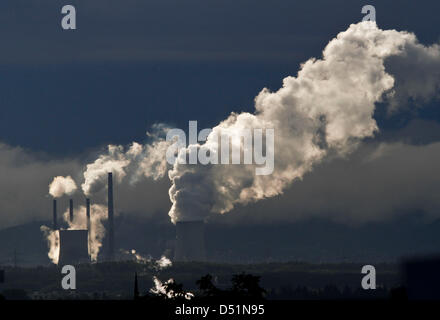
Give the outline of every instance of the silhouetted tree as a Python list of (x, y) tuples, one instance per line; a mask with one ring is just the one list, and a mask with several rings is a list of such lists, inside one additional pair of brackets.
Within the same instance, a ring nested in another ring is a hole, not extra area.
[(172, 279), (170, 279), (162, 284), (162, 286), (164, 290), (163, 291), (155, 292), (156, 297), (166, 300), (177, 300), (190, 299), (195, 296), (192, 293), (184, 291), (183, 286), (184, 285), (176, 282)]
[(170, 281), (166, 283), (165, 282), (164, 286), (168, 297), (175, 298), (184, 298), (185, 296), (185, 292), (183, 289), (183, 284), (178, 283), (174, 281)]
[(207, 274), (208, 275), (203, 276), (198, 280), (196, 282), (197, 285), (202, 294), (206, 297), (212, 297), (217, 296), (219, 295), (221, 290), (219, 289), (213, 284), (212, 279), (213, 279), (211, 275)]
[(232, 277), (232, 293), (234, 296), (260, 299), (264, 298), (264, 294), (267, 292), (259, 285), (260, 277), (258, 276), (254, 276), (250, 274), (241, 273)]
[(3, 294), (7, 301), (8, 300), (28, 300), (30, 299), (25, 290), (21, 289), (7, 289), (3, 291)]
[(293, 295), (293, 299), (304, 300), (312, 300), (316, 299), (316, 292), (314, 292), (308, 289), (307, 287), (303, 286), (298, 286), (294, 291)]
[(325, 286), (321, 293), (321, 298), (326, 299), (334, 300), (335, 299), (340, 299), (341, 295), (341, 293), (338, 288), (334, 285), (329, 285)]
[(343, 300), (344, 299), (352, 299), (352, 294), (353, 294), (351, 289), (349, 288), (351, 287), (345, 286), (343, 289), (341, 295)]
[(139, 292), (138, 283), (137, 272), (135, 272), (134, 289), (134, 300), (140, 299), (139, 298)]

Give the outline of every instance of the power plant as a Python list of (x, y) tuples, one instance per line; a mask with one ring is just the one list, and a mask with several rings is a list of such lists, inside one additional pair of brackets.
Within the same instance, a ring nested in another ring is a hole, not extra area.
[[(62, 265), (79, 263), (84, 262), (90, 262), (91, 242), (91, 212), (90, 199), (86, 198), (86, 229), (78, 230), (67, 230), (59, 229), (58, 225), (57, 210), (57, 200), (53, 199), (53, 230), (57, 230), (59, 233), (59, 259), (58, 264)], [(107, 242), (105, 246), (106, 250), (104, 258), (109, 261), (114, 260), (114, 216), (113, 193), (113, 178), (112, 173), (108, 173), (108, 207)], [(68, 218), (70, 223), (74, 221), (74, 212), (73, 199), (69, 199), (69, 213)]]
[[(59, 238), (59, 256), (58, 265), (69, 265), (86, 262), (90, 262), (89, 251), (89, 241), (88, 230), (62, 230), (58, 229), (57, 224), (57, 203), (54, 199), (53, 214), (53, 224), (54, 230), (58, 230)], [(70, 221), (73, 221), (73, 199), (69, 199), (69, 217)]]
[(174, 257), (174, 261), (206, 261), (205, 245), (204, 222), (202, 221), (183, 221), (176, 223), (176, 241)]
[[(60, 229), (58, 225), (57, 210), (57, 200), (53, 199), (53, 230), (59, 231), (59, 257), (58, 264), (61, 265), (90, 262), (91, 244), (91, 210), (90, 199), (86, 198), (86, 228), (78, 230), (68, 230)], [(181, 221), (176, 223), (176, 238), (174, 252), (174, 261), (206, 261), (205, 242), (205, 228), (204, 221), (198, 221)], [(102, 258), (107, 261), (112, 261), (115, 259), (114, 216), (113, 181), (113, 176), (111, 172), (108, 175), (108, 206), (106, 230), (107, 229)], [(71, 224), (74, 220), (74, 212), (73, 199), (69, 199), (69, 214), (67, 218)]]

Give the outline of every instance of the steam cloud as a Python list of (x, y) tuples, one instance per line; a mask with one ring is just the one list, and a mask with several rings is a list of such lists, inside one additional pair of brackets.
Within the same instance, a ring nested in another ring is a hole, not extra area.
[[(85, 196), (93, 195), (106, 188), (107, 172), (112, 172), (117, 182), (128, 181), (131, 185), (145, 178), (161, 179), (167, 172), (172, 184), (168, 194), (172, 203), (169, 213), (172, 222), (205, 219), (211, 214), (228, 212), (236, 206), (279, 195), (294, 181), (303, 177), (325, 159), (345, 156), (353, 152), (363, 139), (374, 136), (379, 129), (374, 116), (377, 102), (386, 102), (388, 113), (398, 112), (407, 107), (423, 103), (438, 95), (440, 84), (440, 48), (437, 44), (426, 46), (420, 44), (414, 34), (402, 31), (379, 29), (374, 22), (367, 21), (352, 25), (345, 31), (338, 34), (324, 49), (321, 59), (312, 58), (302, 64), (297, 76), (285, 77), (282, 88), (274, 93), (265, 88), (255, 97), (255, 113), (232, 114), (213, 129), (204, 144), (191, 145), (181, 151), (179, 155), (189, 153), (192, 148), (206, 148), (214, 153), (218, 146), (217, 137), (226, 133), (230, 136), (241, 136), (247, 129), (275, 129), (274, 157), (276, 161), (272, 175), (256, 175), (256, 165), (183, 165), (177, 161), (169, 171), (165, 156), (169, 143), (153, 133), (154, 142), (144, 145), (134, 142), (128, 147), (109, 145), (107, 151), (85, 167), (83, 174), (84, 180), (81, 187)], [(50, 193), (55, 197), (69, 192), (67, 178), (57, 177), (51, 185)], [(99, 252), (101, 233), (96, 229), (94, 254)], [(107, 216), (98, 213), (96, 227)], [(92, 212), (105, 212), (105, 207), (99, 205)], [(166, 132), (164, 125), (158, 125), (156, 130)], [(52, 235), (50, 243), (57, 243)], [(72, 228), (76, 228), (78, 224), (74, 221)], [(86, 218), (84, 214), (76, 215)]]
[(141, 177), (152, 178), (156, 180), (164, 176), (167, 171), (167, 164), (165, 156), (166, 150), (169, 144), (168, 142), (161, 139), (157, 139), (151, 144), (142, 145), (135, 142), (126, 150), (121, 146), (109, 145), (107, 153), (99, 156), (97, 160), (92, 163), (87, 165), (84, 174), (84, 182), (82, 185), (82, 189), (85, 195), (89, 195), (101, 191), (106, 185), (108, 172), (113, 172), (116, 181), (120, 182), (125, 178), (129, 179), (130, 183), (136, 183)]
[(58, 230), (54, 230), (44, 225), (40, 227), (40, 229), (43, 233), (46, 239), (49, 250), (48, 255), (49, 259), (55, 264), (58, 264), (59, 258), (59, 252), (60, 248), (59, 239), (59, 234)]
[(50, 184), (49, 187), (49, 193), (52, 197), (57, 198), (58, 198), (64, 195), (70, 195), (74, 194), (77, 189), (77, 187), (75, 181), (69, 176), (65, 177), (61, 176), (56, 176)]
[[(172, 184), (169, 193), (172, 204), (169, 214), (173, 222), (185, 220), (197, 220), (206, 218), (210, 213), (226, 213), (239, 204), (244, 204), (281, 194), (286, 187), (312, 170), (314, 166), (328, 156), (344, 156), (352, 152), (362, 139), (373, 136), (379, 129), (373, 116), (376, 102), (389, 102), (391, 112), (397, 110), (403, 100), (411, 99), (425, 101), (433, 97), (439, 89), (440, 51), (438, 45), (426, 46), (420, 45), (413, 33), (379, 29), (374, 22), (367, 21), (352, 25), (329, 43), (324, 50), (322, 59), (311, 58), (302, 65), (296, 77), (289, 76), (284, 79), (282, 88), (275, 92), (263, 89), (255, 99), (255, 113), (232, 114), (215, 128), (203, 146), (215, 152), (216, 136), (225, 131), (238, 135), (246, 128), (275, 128), (275, 167), (272, 176), (255, 175), (255, 165), (227, 166), (216, 165), (206, 166), (189, 166), (176, 163), (169, 173)], [(387, 61), (393, 76), (384, 69)], [(423, 79), (415, 78), (416, 73)]]

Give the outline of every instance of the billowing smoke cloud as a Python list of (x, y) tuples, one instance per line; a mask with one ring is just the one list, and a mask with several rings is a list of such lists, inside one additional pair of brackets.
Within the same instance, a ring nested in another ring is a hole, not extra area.
[(108, 153), (100, 155), (93, 163), (87, 165), (84, 174), (84, 182), (82, 185), (82, 189), (85, 195), (95, 194), (105, 188), (107, 181), (107, 176), (108, 172), (112, 172), (117, 182), (121, 182), (124, 179), (128, 179), (130, 183), (135, 183), (144, 177), (156, 180), (164, 176), (167, 171), (167, 164), (165, 156), (169, 143), (159, 139), (150, 144), (142, 145), (135, 142), (126, 150), (123, 146), (108, 145)]
[[(173, 221), (201, 219), (212, 213), (224, 213), (240, 205), (279, 195), (296, 179), (301, 179), (324, 159), (345, 155), (353, 151), (362, 139), (372, 136), (379, 130), (373, 117), (376, 101), (388, 102), (390, 112), (398, 112), (402, 108), (421, 104), (436, 96), (439, 88), (440, 70), (439, 45), (423, 46), (412, 33), (378, 29), (371, 21), (354, 25), (331, 41), (325, 49), (321, 59), (311, 59), (303, 64), (296, 77), (285, 78), (281, 89), (275, 92), (263, 89), (255, 100), (256, 113), (233, 114), (214, 129), (204, 146), (208, 148), (215, 145), (214, 133), (228, 131), (231, 135), (238, 134), (245, 128), (275, 128), (275, 166), (273, 174), (268, 176), (255, 176), (255, 165), (175, 165), (169, 174), (172, 184), (170, 191), (172, 207), (169, 213)], [(51, 203), (46, 199), (47, 187), (52, 178), (60, 174), (76, 178), (84, 175), (84, 181), (76, 180), (86, 195), (92, 195), (94, 203), (105, 203), (105, 198), (95, 195), (105, 189), (108, 171), (112, 171), (118, 184), (138, 183), (138, 188), (120, 187), (117, 203), (126, 212), (136, 212), (151, 216), (151, 212), (162, 212), (170, 209), (165, 190), (169, 188), (168, 182), (160, 178), (168, 171), (165, 156), (168, 143), (160, 139), (150, 144), (134, 143), (128, 147), (111, 146), (86, 167), (77, 159), (47, 160), (22, 149), (0, 144), (0, 169), (5, 176), (0, 183), (0, 190), (5, 197), (1, 204), (0, 224), (4, 227), (38, 219), (48, 219), (51, 215)], [(360, 221), (376, 220), (389, 214), (400, 200), (375, 191), (374, 185), (395, 180), (396, 191), (403, 188), (401, 182), (408, 170), (395, 165), (408, 154), (415, 159), (422, 151), (430, 161), (431, 172), (423, 170), (426, 165), (416, 165), (414, 161), (404, 163), (411, 169), (413, 181), (419, 183), (409, 196), (403, 196), (406, 207), (416, 210), (423, 206), (423, 197), (429, 194), (430, 199), (435, 197), (434, 188), (422, 188), (423, 180), (428, 179), (437, 168), (432, 156), (439, 157), (438, 144), (416, 148), (397, 144), (385, 148), (388, 152), (403, 154), (385, 162), (381, 156), (370, 159), (370, 170), (377, 169), (379, 163), (382, 172), (387, 172), (388, 168), (401, 168), (400, 173), (384, 179), (384, 173), (371, 182), (371, 175), (364, 178), (369, 184), (370, 200), (376, 204), (369, 207), (368, 213), (361, 212), (358, 207), (363, 194), (350, 187), (335, 188), (318, 176), (292, 186), (292, 193), (282, 201), (287, 209), (295, 202), (296, 214), (330, 216), (324, 209), (332, 205), (343, 221), (349, 215)], [(273, 208), (264, 204), (275, 204), (269, 200), (264, 203), (258, 221), (267, 221), (276, 215), (280, 221), (290, 221), (292, 214), (286, 210), (274, 213)], [(325, 171), (331, 179), (344, 182), (340, 175), (348, 173), (342, 164), (332, 175)], [(306, 190), (319, 190), (320, 185), (322, 189), (322, 201), (316, 201)], [(429, 212), (434, 214), (440, 207), (438, 202), (430, 200)], [(365, 168), (358, 164), (348, 175), (355, 177), (357, 168), (360, 172)], [(56, 233), (47, 240), (56, 248)], [(300, 195), (301, 201), (293, 200), (291, 195)], [(333, 197), (325, 196), (330, 191), (338, 194)], [(344, 197), (346, 191), (348, 198), (357, 200), (348, 201)], [(56, 249), (49, 254), (54, 258)], [(422, 173), (423, 179), (416, 179)], [(430, 185), (437, 186), (433, 180)]]
[[(193, 149), (204, 149), (215, 155), (219, 144), (218, 137), (225, 134), (231, 137), (242, 136), (245, 131), (251, 129), (275, 129), (274, 153), (275, 161), (274, 172), (269, 175), (256, 175), (256, 165), (201, 165), (191, 166), (177, 162), (168, 174), (172, 184), (169, 193), (172, 206), (169, 212), (172, 222), (183, 220), (201, 220), (213, 213), (224, 213), (230, 211), (238, 204), (245, 204), (281, 194), (295, 179), (300, 179), (315, 166), (328, 156), (342, 157), (352, 152), (364, 138), (372, 137), (379, 129), (373, 116), (377, 102), (388, 102), (390, 111), (396, 111), (407, 100), (424, 102), (436, 95), (439, 87), (440, 53), (438, 44), (427, 47), (419, 44), (414, 34), (392, 30), (380, 30), (373, 21), (350, 25), (346, 31), (342, 32), (326, 46), (321, 59), (311, 58), (302, 65), (296, 77), (288, 77), (283, 80), (283, 87), (274, 93), (264, 88), (255, 99), (255, 113), (232, 114), (213, 129), (203, 145), (190, 145), (179, 153), (184, 156)], [(144, 177), (158, 179), (164, 176), (168, 168), (165, 156), (169, 143), (154, 136), (154, 143), (142, 145), (135, 142), (128, 147), (109, 145), (107, 152), (85, 167), (82, 189), (85, 195), (95, 194), (106, 188), (107, 172), (112, 172), (117, 182), (125, 181), (136, 183)], [(422, 70), (425, 86), (412, 76)], [(157, 126), (158, 131), (166, 131), (165, 126)]]
[(59, 259), (60, 247), (59, 238), (59, 234), (58, 230), (54, 230), (46, 226), (41, 226), (40, 229), (43, 233), (46, 239), (49, 250), (48, 255), (49, 259), (55, 264), (58, 264)]
[[(308, 219), (329, 220), (353, 226), (367, 223), (396, 221), (415, 214), (428, 223), (440, 218), (440, 199), (436, 190), (440, 190), (440, 176), (436, 174), (440, 169), (440, 140), (430, 143), (425, 140), (423, 144), (409, 144), (400, 142), (383, 142), (375, 140), (363, 144), (347, 158), (333, 159), (320, 164), (302, 180), (295, 183), (285, 190), (283, 195), (274, 197), (258, 203), (252, 203), (245, 207), (237, 206), (232, 215), (211, 217), (212, 222), (229, 223), (235, 225), (245, 224), (292, 223)], [(405, 138), (404, 131), (400, 130), (395, 134), (400, 140)], [(436, 125), (435, 129), (440, 134), (440, 126)], [(419, 124), (428, 127), (429, 123), (423, 122)], [(417, 128), (418, 132), (423, 129)]]
[(393, 98), (390, 100), (389, 113), (396, 112), (399, 108), (415, 106), (419, 107), (426, 103), (433, 97), (439, 97), (440, 91), (440, 46), (437, 44), (427, 47), (420, 44), (415, 38), (410, 41), (405, 42), (403, 50), (400, 54), (389, 57), (385, 63), (387, 71), (392, 74), (395, 80), (394, 87), (390, 95)]
[(65, 177), (61, 176), (56, 176), (50, 184), (49, 187), (49, 193), (52, 197), (57, 198), (58, 198), (64, 195), (70, 195), (74, 194), (77, 189), (77, 187), (75, 181), (69, 176)]
[[(437, 92), (440, 80), (439, 76), (440, 55), (439, 46), (426, 47), (418, 43), (414, 34), (392, 30), (380, 30), (373, 21), (354, 24), (328, 43), (324, 50), (322, 59), (311, 58), (302, 65), (296, 77), (284, 78), (282, 88), (275, 92), (263, 89), (255, 99), (255, 113), (233, 114), (214, 128), (203, 147), (214, 151), (218, 144), (217, 137), (224, 131), (240, 134), (244, 129), (275, 129), (275, 145), (274, 149), (275, 167), (272, 175), (255, 175), (255, 165), (231, 165), (189, 166), (176, 163), (168, 175), (173, 183), (169, 191), (172, 206), (169, 212), (172, 221), (203, 219), (212, 213), (222, 213), (232, 210), (236, 204), (243, 204), (278, 195), (296, 179), (300, 179), (327, 156), (343, 156), (353, 151), (362, 139), (373, 136), (379, 129), (373, 117), (376, 103), (387, 99), (395, 110), (399, 99), (408, 97), (427, 100)], [(405, 70), (395, 67), (398, 86), (394, 87), (396, 80), (385, 68), (385, 62), (393, 56), (392, 64), (408, 64)], [(428, 81), (428, 86), (413, 77), (421, 71), (426, 72), (422, 77)], [(186, 152), (195, 146), (189, 146)]]

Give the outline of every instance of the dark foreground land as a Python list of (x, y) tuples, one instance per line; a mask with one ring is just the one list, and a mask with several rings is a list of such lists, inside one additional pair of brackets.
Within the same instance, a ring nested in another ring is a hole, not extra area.
[(93, 264), (84, 264), (76, 266), (76, 291), (63, 290), (61, 286), (62, 275), (61, 268), (54, 266), (27, 268), (19, 268), (5, 267), (5, 282), (0, 285), (0, 290), (7, 299), (79, 299), (83, 300), (134, 299), (134, 279), (137, 272), (140, 296), (145, 296), (154, 285), (153, 276), (164, 282), (171, 278), (177, 283), (182, 285), (184, 290), (191, 292), (198, 296), (200, 289), (196, 281), (207, 274), (212, 275), (212, 283), (220, 290), (227, 292), (231, 286), (231, 280), (234, 275), (246, 273), (259, 277), (259, 284), (266, 292), (265, 297), (270, 300), (297, 299), (303, 300), (328, 299), (386, 299), (390, 297), (390, 290), (401, 286), (401, 277), (398, 265), (392, 264), (379, 264), (375, 265), (377, 273), (377, 290), (361, 290), (361, 281), (364, 276), (361, 272), (363, 264), (313, 264), (292, 262), (288, 263), (274, 263), (243, 265), (207, 263), (176, 263), (169, 267), (161, 269), (156, 265), (131, 262), (108, 262)]

